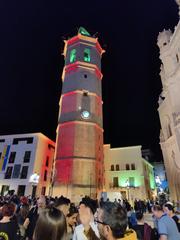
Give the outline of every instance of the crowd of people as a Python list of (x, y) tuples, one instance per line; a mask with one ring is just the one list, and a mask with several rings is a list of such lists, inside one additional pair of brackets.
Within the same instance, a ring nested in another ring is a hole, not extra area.
[[(150, 201), (144, 202), (145, 201), (135, 200), (133, 208), (127, 200), (110, 202), (109, 200), (104, 201), (102, 198), (100, 201), (94, 200), (87, 196), (83, 198), (77, 206), (68, 199), (62, 196), (53, 198), (42, 196), (33, 199), (30, 197), (11, 195), (13, 196), (0, 197), (0, 240), (100, 240), (117, 240), (115, 239), (128, 240), (180, 240), (180, 230), (179, 219), (174, 210), (173, 204), (168, 202), (163, 205), (151, 202), (150, 207), (149, 206)], [(154, 228), (145, 222), (144, 215), (146, 211), (152, 214), (152, 218), (154, 222)]]

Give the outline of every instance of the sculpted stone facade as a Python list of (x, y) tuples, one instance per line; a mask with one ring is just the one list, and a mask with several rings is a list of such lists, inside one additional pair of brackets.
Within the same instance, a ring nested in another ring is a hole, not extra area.
[(158, 37), (158, 44), (160, 51), (160, 58), (162, 62), (160, 73), (162, 84), (162, 92), (159, 98), (159, 108), (158, 108), (160, 119), (162, 129), (160, 135), (160, 143), (163, 154), (169, 186), (171, 200), (176, 201), (180, 199), (180, 139), (180, 21), (175, 29), (173, 34), (170, 30), (161, 32)]

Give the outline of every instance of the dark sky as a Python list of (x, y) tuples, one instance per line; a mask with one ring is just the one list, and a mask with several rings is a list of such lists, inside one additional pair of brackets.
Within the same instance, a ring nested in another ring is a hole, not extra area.
[(161, 87), (159, 72), (160, 62), (158, 57), (159, 53), (156, 43), (158, 33), (164, 29), (174, 28), (178, 21), (178, 9), (174, 0), (153, 0), (123, 1), (119, 0), (105, 1), (63, 1), (59, 0), (47, 1), (21, 1), (2, 1), (0, 11), (0, 91), (0, 134), (24, 133), (40, 131), (55, 140), (55, 136), (58, 114), (58, 106), (61, 89), (61, 77), (64, 61), (62, 54), (63, 46), (62, 38), (75, 35), (79, 26), (84, 26), (91, 33), (99, 32), (99, 40), (106, 51), (102, 59), (103, 85), (104, 115), (105, 143), (111, 143), (115, 147), (141, 144), (145, 147), (149, 147), (158, 154), (159, 148), (159, 120), (157, 112), (157, 102)]

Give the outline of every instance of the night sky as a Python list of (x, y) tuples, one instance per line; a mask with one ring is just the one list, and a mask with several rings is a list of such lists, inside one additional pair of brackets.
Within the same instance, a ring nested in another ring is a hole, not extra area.
[(40, 132), (55, 140), (56, 129), (59, 109), (58, 105), (61, 92), (61, 77), (64, 61), (62, 54), (63, 48), (63, 39), (76, 34), (79, 26), (83, 26), (92, 34), (98, 32), (99, 41), (106, 51), (102, 59), (103, 85), (104, 117), (104, 143), (110, 143), (114, 147), (137, 145), (141, 144), (145, 148), (151, 148), (159, 157), (159, 120), (157, 109), (158, 96), (161, 90), (161, 84), (159, 74), (160, 63), (159, 58), (159, 51), (156, 45), (158, 33), (165, 28), (173, 30), (178, 21), (178, 8), (174, 0), (170, 0), (106, 1), (62, 1), (58, 0), (48, 1), (2, 1), (0, 13), (0, 91), (0, 134)]

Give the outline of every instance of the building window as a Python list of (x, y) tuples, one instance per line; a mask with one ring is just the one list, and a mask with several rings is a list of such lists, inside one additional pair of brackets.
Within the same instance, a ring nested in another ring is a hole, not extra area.
[(17, 145), (18, 143), (22, 141), (26, 141), (27, 144), (32, 144), (33, 142), (33, 137), (29, 137), (25, 138), (14, 138), (13, 141), (13, 145)]
[(116, 171), (119, 171), (119, 165), (116, 165)]
[(14, 163), (15, 162), (16, 152), (11, 152), (9, 159), (9, 163)]
[(76, 49), (72, 49), (70, 52), (70, 63), (72, 63), (76, 61)]
[(20, 185), (18, 186), (17, 195), (20, 196), (24, 196), (25, 194), (26, 185)]
[(27, 178), (28, 170), (28, 166), (23, 166), (22, 169), (20, 178), (22, 179), (26, 179)]
[(21, 167), (21, 165), (19, 164), (15, 164), (14, 167), (13, 171), (12, 178), (19, 178)]
[(26, 163), (30, 162), (31, 151), (25, 151), (24, 159), (24, 163)]
[(114, 171), (114, 165), (111, 165), (111, 171)]
[(135, 185), (135, 181), (134, 177), (130, 177), (129, 180), (129, 185), (130, 187), (134, 187)]
[(118, 181), (118, 177), (113, 177), (113, 187), (118, 187), (119, 186)]
[(47, 156), (46, 161), (46, 167), (50, 166), (49, 165), (49, 156)]
[(2, 155), (2, 152), (0, 152), (0, 159)]
[(47, 170), (45, 170), (44, 173), (44, 181), (47, 181)]
[(41, 195), (45, 195), (46, 193), (46, 187), (42, 187), (41, 194)]
[(126, 164), (126, 170), (130, 170), (130, 168), (129, 164)]
[(131, 170), (135, 170), (135, 164), (131, 164)]
[(7, 167), (7, 169), (5, 175), (5, 179), (10, 179), (12, 174), (13, 167)]
[(90, 57), (90, 49), (86, 48), (85, 47), (84, 54), (84, 61), (86, 62), (90, 62), (91, 58)]

